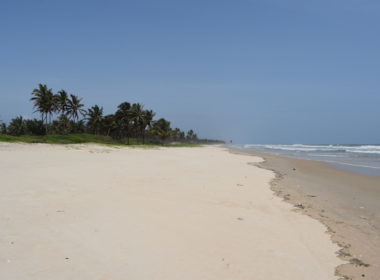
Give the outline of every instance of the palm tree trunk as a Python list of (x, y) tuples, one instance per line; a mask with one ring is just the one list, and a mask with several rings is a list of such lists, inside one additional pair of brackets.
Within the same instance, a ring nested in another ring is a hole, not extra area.
[(46, 112), (45, 117), (45, 126), (46, 134), (48, 134), (48, 116)]

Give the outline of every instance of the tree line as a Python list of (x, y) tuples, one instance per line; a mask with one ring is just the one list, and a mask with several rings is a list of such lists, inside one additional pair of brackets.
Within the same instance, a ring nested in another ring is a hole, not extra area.
[(8, 125), (1, 123), (0, 130), (0, 134), (7, 134), (15, 136), (27, 135), (70, 134), (91, 133), (91, 134), (108, 136), (115, 140), (124, 141), (129, 144), (131, 138), (137, 139), (142, 143), (164, 143), (169, 141), (188, 142), (194, 143), (201, 142), (208, 142), (206, 139), (200, 140), (195, 132), (192, 130), (185, 132), (177, 128), (171, 128), (171, 122), (163, 118), (155, 120), (155, 111), (145, 109), (141, 103), (136, 103), (122, 102), (117, 108), (116, 113), (104, 115), (103, 107), (96, 105), (86, 109), (81, 98), (62, 89), (56, 93), (45, 84), (40, 84), (31, 92), (32, 96), (30, 100), (33, 104), (35, 111), (40, 114), (41, 119), (25, 119), (21, 116), (13, 118)]

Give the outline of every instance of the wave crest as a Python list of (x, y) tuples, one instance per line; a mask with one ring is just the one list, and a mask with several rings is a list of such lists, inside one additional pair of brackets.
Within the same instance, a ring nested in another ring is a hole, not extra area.
[(293, 152), (311, 152), (315, 153), (319, 152), (330, 153), (347, 153), (376, 154), (380, 154), (380, 145), (307, 145), (303, 144), (281, 145), (257, 144), (248, 144), (243, 147), (249, 149), (256, 148), (270, 150), (277, 150)]

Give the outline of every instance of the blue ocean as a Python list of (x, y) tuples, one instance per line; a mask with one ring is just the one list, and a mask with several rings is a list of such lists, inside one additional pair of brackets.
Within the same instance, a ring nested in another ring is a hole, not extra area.
[(348, 144), (344, 145), (307, 145), (303, 144), (281, 145), (257, 144), (247, 144), (243, 145), (234, 145), (235, 147), (243, 149), (279, 155), (285, 155), (291, 157), (316, 160), (326, 162), (339, 168), (370, 175), (375, 175), (380, 176), (380, 145), (376, 144), (371, 145), (357, 144), (352, 145)]

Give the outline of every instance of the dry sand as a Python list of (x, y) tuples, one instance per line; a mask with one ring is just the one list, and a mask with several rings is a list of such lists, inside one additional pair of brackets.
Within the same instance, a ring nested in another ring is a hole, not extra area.
[(275, 177), (273, 172), (253, 166), (262, 160), (257, 157), (232, 154), (219, 147), (148, 149), (113, 148), (91, 145), (58, 146), (38, 144), (32, 145), (0, 143), (0, 279), (33, 280), (87, 279), (112, 280), (126, 279), (151, 280), (187, 280), (237, 280), (306, 279), (311, 280), (338, 279), (334, 275), (335, 267), (343, 263), (336, 255), (339, 246), (332, 243), (326, 232), (326, 227), (316, 220), (294, 212), (291, 205), (283, 202), (270, 189), (269, 183)]
[(259, 166), (264, 168), (274, 170), (277, 174), (276, 180), (272, 181), (272, 187), (275, 192), (293, 205), (303, 205), (299, 211), (319, 220), (328, 226), (332, 240), (341, 245), (340, 257), (348, 263), (337, 267), (337, 273), (347, 279), (359, 279), (380, 280), (380, 177), (360, 174), (339, 169), (325, 163), (311, 160), (297, 159), (283, 156), (236, 150), (232, 152), (259, 156), (265, 159)]

